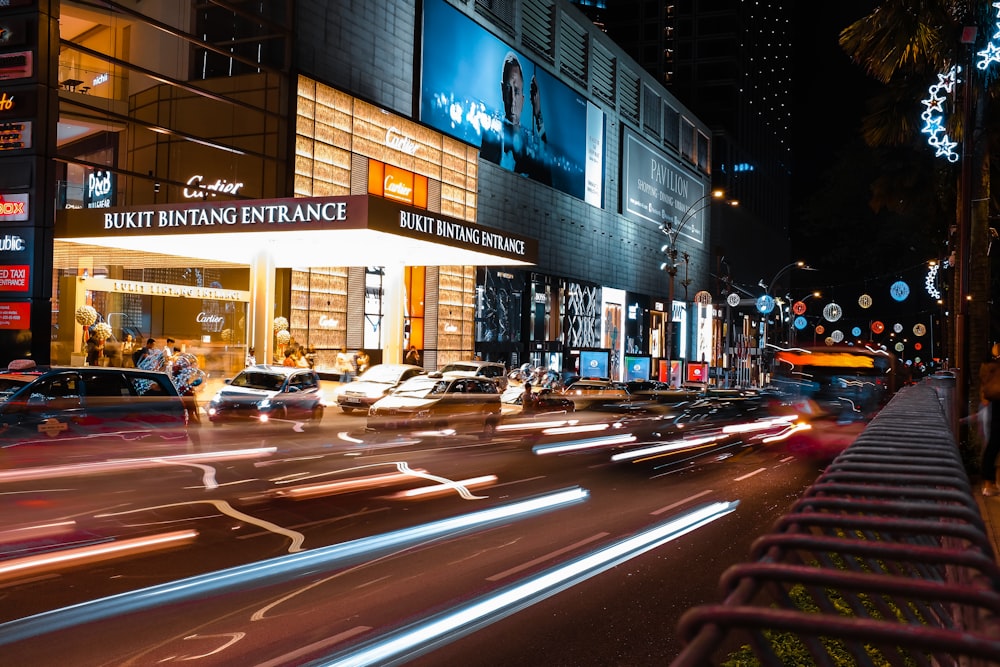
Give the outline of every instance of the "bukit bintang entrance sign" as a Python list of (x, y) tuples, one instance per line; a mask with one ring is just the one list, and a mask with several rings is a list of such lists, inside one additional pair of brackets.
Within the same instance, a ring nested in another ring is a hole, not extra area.
[[(454, 250), (469, 253), (467, 264), (534, 264), (537, 258), (537, 240), (367, 194), (337, 197), (302, 198), (173, 204), (111, 209), (70, 209), (57, 212), (55, 239), (161, 253), (233, 259), (235, 246), (252, 246), (255, 239), (277, 246), (278, 252), (297, 243), (299, 263), (287, 264), (304, 266), (307, 253), (325, 252), (323, 267), (343, 262), (369, 266), (373, 258), (360, 254), (367, 251), (389, 261), (390, 241), (409, 244), (407, 255), (397, 258), (414, 264), (431, 265), (434, 261), (434, 247), (451, 249), (447, 263), (461, 263)], [(303, 232), (335, 232), (353, 232), (349, 240), (355, 244), (346, 251), (340, 237), (303, 235)], [(414, 242), (433, 245), (414, 246)]]

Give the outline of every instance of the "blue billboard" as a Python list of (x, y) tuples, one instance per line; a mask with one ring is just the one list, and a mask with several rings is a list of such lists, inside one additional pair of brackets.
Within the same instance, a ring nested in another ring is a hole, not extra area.
[(598, 206), (603, 204), (604, 114), (581, 95), (442, 0), (428, 0), (424, 4), (423, 40), (419, 120), (444, 133), (479, 147), (483, 159)]

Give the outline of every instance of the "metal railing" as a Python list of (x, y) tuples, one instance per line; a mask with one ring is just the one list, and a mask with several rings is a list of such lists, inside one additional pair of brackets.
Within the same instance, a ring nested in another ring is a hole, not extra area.
[(768, 534), (755, 541), (748, 561), (729, 568), (721, 578), (724, 601), (691, 608), (681, 619), (677, 630), (686, 645), (671, 666), (723, 665), (1000, 665), (1000, 571), (956, 443), (951, 412), (953, 384), (941, 377), (902, 389), (848, 448), (843, 451)]

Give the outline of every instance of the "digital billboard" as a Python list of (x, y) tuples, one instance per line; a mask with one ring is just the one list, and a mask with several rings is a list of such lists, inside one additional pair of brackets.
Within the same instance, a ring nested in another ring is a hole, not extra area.
[(442, 0), (427, 0), (424, 5), (421, 87), (419, 116), (421, 121), (442, 132), (479, 147), (483, 159), (600, 207), (603, 202), (604, 114), (581, 95)]

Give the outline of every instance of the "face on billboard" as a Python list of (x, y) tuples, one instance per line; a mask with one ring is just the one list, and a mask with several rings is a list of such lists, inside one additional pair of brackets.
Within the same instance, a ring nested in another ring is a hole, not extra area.
[[(590, 113), (587, 100), (547, 72), (441, 0), (428, 0), (424, 6), (424, 32), (420, 108), (420, 120), (441, 131), (480, 148), (481, 158), (594, 204), (594, 197), (588, 190), (588, 180), (595, 181), (593, 161), (603, 170), (603, 113)], [(587, 145), (601, 147), (601, 154), (588, 156)]]

